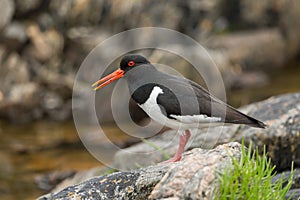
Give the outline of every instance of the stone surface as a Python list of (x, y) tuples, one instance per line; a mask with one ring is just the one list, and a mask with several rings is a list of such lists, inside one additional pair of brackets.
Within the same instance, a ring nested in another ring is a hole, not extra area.
[(14, 1), (8, 0), (0, 0), (0, 30), (2, 30), (4, 26), (10, 22), (14, 13), (15, 7)]
[[(289, 169), (293, 160), (296, 166), (300, 164), (300, 129), (299, 125), (300, 115), (300, 93), (295, 93), (273, 97), (261, 102), (255, 103), (242, 108), (241, 111), (265, 122), (269, 127), (262, 129), (254, 128), (243, 125), (233, 125), (221, 127), (217, 127), (206, 129), (192, 130), (192, 136), (188, 145), (188, 149), (199, 147), (208, 149), (212, 148), (217, 144), (226, 143), (230, 141), (241, 141), (243, 137), (247, 145), (251, 142), (262, 151), (264, 144), (266, 146), (268, 154), (279, 171)], [(165, 159), (161, 151), (157, 151), (151, 146), (145, 143), (141, 143), (132, 146), (124, 150), (117, 152), (114, 163), (117, 168), (126, 169), (132, 169), (136, 167), (137, 163), (145, 166), (159, 162)], [(172, 157), (178, 148), (179, 140), (178, 133), (172, 130), (148, 140), (154, 145), (160, 147)]]
[[(291, 200), (299, 200), (300, 198), (300, 169), (298, 168), (299, 169), (294, 169), (293, 177), (293, 181), (290, 189), (286, 196), (286, 199), (290, 199), (288, 198), (292, 197)], [(286, 180), (288, 180), (288, 176), (289, 177), (291, 172), (289, 170), (281, 173), (279, 173), (275, 176), (274, 176), (272, 181), (276, 181), (283, 177)]]
[(290, 200), (299, 200), (300, 196), (300, 189), (292, 189), (289, 191), (288, 192), (286, 196), (286, 199), (289, 199), (290, 197)]
[(67, 178), (72, 177), (75, 175), (75, 171), (71, 170), (67, 170), (69, 171), (56, 171), (41, 175), (39, 175), (35, 177), (35, 181), (39, 188), (43, 190), (48, 191), (52, 190), (54, 187), (55, 186), (62, 181)]
[(38, 0), (15, 0), (16, 8), (16, 12), (18, 16), (22, 15), (35, 10), (36, 9), (42, 4), (42, 1)]
[(284, 7), (284, 10), (280, 16), (280, 22), (279, 26), (283, 36), (285, 38), (287, 54), (288, 57), (292, 57), (298, 54), (299, 53), (300, 41), (300, 33), (299, 35), (300, 27), (299, 15), (300, 11), (300, 5), (298, 1), (287, 1), (288, 3), (289, 4)]
[[(183, 162), (177, 166), (173, 166), (165, 175), (163, 179), (157, 184), (151, 193), (148, 199), (166, 199), (170, 198), (177, 199), (212, 199), (218, 184), (217, 173), (222, 173), (222, 169), (226, 167), (230, 166), (232, 157), (239, 159), (241, 151), (241, 145), (237, 143), (231, 143), (227, 144), (221, 145), (212, 150), (194, 149), (186, 153)], [(189, 157), (189, 154), (194, 155)]]
[(29, 51), (30, 55), (40, 61), (44, 62), (57, 56), (60, 55), (63, 48), (64, 43), (64, 39), (58, 31), (52, 28), (48, 30), (44, 31), (41, 31), (40, 27), (36, 24), (31, 24), (27, 26), (26, 31), (32, 44), (33, 45), (29, 47)]
[(169, 167), (165, 165), (163, 166), (154, 166), (134, 171), (128, 172), (119, 172), (99, 177), (95, 177), (81, 183), (77, 185), (68, 187), (54, 194), (52, 193), (46, 195), (39, 198), (39, 200), (54, 199), (74, 199), (78, 198), (85, 199), (126, 199), (145, 199), (151, 193), (152, 189), (160, 180)]
[(166, 164), (162, 164), (125, 172), (119, 172), (90, 179), (76, 185), (68, 187), (58, 192), (50, 193), (39, 198), (39, 200), (54, 199), (74, 199), (78, 198), (85, 199), (131, 199), (140, 200), (148, 198), (153, 199), (176, 198), (174, 199), (184, 198), (197, 199), (201, 198), (206, 199), (212, 199), (214, 190), (218, 187), (217, 177), (217, 173), (221, 172), (224, 167), (230, 167), (232, 156), (239, 159), (241, 151), (241, 146), (238, 142), (221, 145), (216, 148), (211, 150), (195, 149), (185, 153), (181, 162)]
[(28, 39), (25, 30), (25, 25), (19, 22), (15, 21), (6, 26), (3, 31), (3, 37), (0, 39), (1, 43), (2, 43), (11, 50), (18, 50), (23, 47), (23, 46), (27, 40)]

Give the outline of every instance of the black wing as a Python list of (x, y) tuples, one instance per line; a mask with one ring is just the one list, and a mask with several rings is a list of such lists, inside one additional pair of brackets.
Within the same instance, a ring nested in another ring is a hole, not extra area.
[(164, 80), (168, 80), (163, 84), (156, 84), (162, 88), (164, 93), (158, 96), (157, 102), (163, 109), (169, 118), (173, 118), (169, 115), (196, 115), (203, 114), (209, 117), (216, 117), (221, 118), (223, 122), (227, 123), (242, 124), (246, 124), (250, 126), (262, 128), (266, 126), (264, 123), (244, 114), (227, 104), (218, 99), (212, 95), (205, 89), (196, 83), (184, 78), (172, 76), (165, 74), (168, 78)]

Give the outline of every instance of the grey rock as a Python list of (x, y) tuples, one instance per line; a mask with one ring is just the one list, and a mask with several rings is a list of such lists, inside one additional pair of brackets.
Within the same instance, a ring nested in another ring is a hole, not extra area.
[(15, 10), (15, 6), (14, 1), (8, 0), (0, 0), (0, 30), (2, 30), (4, 26), (8, 24), (11, 20)]
[(95, 0), (74, 0), (68, 1), (52, 0), (49, 5), (50, 10), (60, 22), (64, 22), (65, 23), (69, 26), (78, 25), (82, 25), (97, 24), (101, 18), (102, 13), (104, 8), (104, 4), (109, 3), (105, 1)]
[(300, 23), (299, 19), (300, 11), (300, 5), (298, 1), (293, 1), (289, 0), (291, 1), (286, 1), (288, 6), (284, 6), (284, 10), (280, 16), (280, 22), (279, 27), (282, 33), (283, 38), (285, 39), (286, 45), (286, 49), (288, 57), (289, 60), (299, 53), (300, 43), (300, 33), (299, 35), (300, 29)]
[(55, 29), (51, 28), (45, 31), (42, 31), (39, 26), (35, 23), (30, 23), (26, 28), (26, 32), (31, 42), (31, 44), (28, 48), (28, 54), (32, 57), (42, 62), (48, 61), (54, 57), (56, 57), (60, 55), (63, 49), (64, 43), (64, 39), (62, 35)]
[[(253, 143), (254, 147), (258, 147), (262, 151), (265, 144), (268, 154), (277, 168), (277, 170), (282, 170), (289, 169), (293, 160), (295, 165), (299, 165), (300, 155), (300, 126), (300, 93), (289, 94), (273, 97), (261, 102), (251, 104), (240, 109), (243, 112), (263, 121), (269, 126), (265, 129), (252, 128), (244, 125), (233, 125), (221, 127), (217, 127), (206, 129), (192, 130), (192, 136), (187, 146), (190, 149), (197, 147), (208, 149), (212, 148), (218, 144), (226, 143), (232, 141), (241, 141), (243, 137), (246, 144)], [(126, 149), (126, 151), (122, 150), (116, 153), (114, 161), (114, 167), (122, 169), (132, 169), (141, 164), (145, 166), (161, 161), (165, 159), (161, 151), (157, 151), (151, 146), (145, 143), (139, 143)], [(149, 140), (150, 142), (161, 148), (170, 155), (174, 155), (178, 147), (179, 141), (178, 132), (170, 130)]]
[(211, 49), (220, 51), (223, 55), (223, 57), (215, 58), (217, 66), (221, 66), (220, 71), (229, 70), (231, 67), (233, 72), (235, 67), (239, 67), (240, 71), (247, 70), (263, 69), (267, 70), (268, 67), (273, 69), (281, 67), (287, 61), (285, 57), (286, 56), (285, 47), (285, 42), (279, 30), (277, 29), (262, 29), (255, 31), (241, 32), (237, 32), (230, 34), (225, 34), (221, 36), (215, 36), (205, 44)]
[[(293, 175), (293, 179), (292, 183), (291, 188), (286, 195), (286, 199), (292, 198), (290, 199), (293, 200), (299, 200), (300, 198), (300, 169), (298, 168), (299, 169), (294, 169)], [(274, 176), (272, 181), (274, 182), (279, 180), (279, 179), (283, 177), (284, 180), (288, 181), (288, 179), (291, 173), (291, 171), (286, 171), (279, 173), (275, 176)], [(284, 185), (285, 186), (287, 182), (285, 182)]]
[(240, 8), (241, 22), (248, 26), (253, 27), (274, 26), (278, 25), (279, 21), (278, 18), (282, 12), (283, 12), (285, 7), (289, 5), (289, 1), (281, 0), (267, 0), (263, 1), (257, 0), (242, 0), (244, 1), (240, 1)]
[(39, 188), (43, 190), (48, 191), (52, 190), (54, 186), (55, 186), (63, 180), (67, 178), (72, 177), (75, 175), (75, 171), (73, 170), (70, 170), (66, 171), (56, 171), (41, 175), (39, 175), (35, 177), (35, 181)]
[(233, 157), (239, 160), (241, 151), (241, 145), (238, 143), (230, 143), (221, 145), (212, 150), (194, 149), (184, 155), (186, 156), (181, 164), (174, 166), (166, 173), (164, 177), (155, 187), (148, 199), (167, 199), (171, 198), (176, 199), (213, 199), (215, 190), (218, 188), (218, 181), (217, 174), (222, 172), (222, 170), (230, 165)]
[(42, 4), (42, 1), (38, 0), (15, 0), (16, 7), (16, 11), (18, 15), (21, 15), (27, 13), (36, 9)]
[(40, 98), (39, 94), (40, 90), (39, 86), (35, 83), (33, 82), (29, 82), (27, 83), (19, 84), (15, 84), (11, 89), (11, 90), (7, 96), (3, 98), (0, 102), (0, 116), (3, 116), (13, 121), (17, 122), (21, 122), (25, 123), (30, 121), (35, 118), (33, 114), (35, 109), (39, 106)]
[(241, 141), (243, 137), (247, 145), (251, 142), (262, 151), (265, 144), (269, 156), (272, 160), (272, 163), (276, 165), (277, 170), (282, 170), (289, 169), (293, 160), (296, 166), (300, 164), (300, 115), (300, 93), (295, 93), (293, 94), (289, 94), (272, 97), (266, 100), (246, 107), (246, 108), (251, 110), (251, 114), (257, 117), (263, 121), (269, 126), (265, 129), (252, 129), (247, 127), (243, 127), (238, 130), (232, 138), (234, 140)]
[(293, 189), (289, 190), (286, 196), (286, 199), (295, 200), (299, 200), (300, 198), (300, 189), (299, 188), (297, 189)]
[(185, 153), (181, 162), (166, 164), (162, 164), (125, 172), (119, 172), (90, 179), (76, 185), (68, 187), (58, 192), (51, 193), (38, 198), (39, 200), (54, 199), (74, 199), (78, 198), (85, 199), (131, 199), (140, 200), (149, 198), (152, 199), (163, 199), (168, 197), (181, 198), (200, 199), (198, 198), (211, 199), (218, 186), (217, 177), (217, 173), (222, 172), (222, 169), (231, 165), (232, 156), (239, 159), (241, 151), (241, 145), (237, 143), (223, 144), (212, 150), (194, 149)]
[(128, 172), (119, 172), (99, 177), (95, 177), (79, 184), (78, 185), (70, 186), (62, 190), (57, 193), (51, 193), (46, 195), (39, 198), (39, 200), (54, 199), (74, 199), (78, 198), (85, 199), (93, 199), (97, 200), (104, 199), (146, 199), (151, 192), (154, 186), (161, 180), (163, 176), (169, 168), (166, 164), (161, 166), (153, 166), (146, 168), (134, 171)]
[[(291, 188), (292, 189), (298, 189), (296, 188), (300, 189), (300, 169), (298, 168), (299, 169), (294, 169), (293, 176), (293, 182)], [(275, 182), (282, 178), (282, 176), (284, 180), (288, 180), (289, 177), (291, 173), (290, 169), (289, 171), (286, 171), (279, 173), (273, 177), (272, 181)], [(286, 185), (285, 183), (284, 185)]]
[(27, 37), (25, 30), (25, 26), (21, 23), (17, 21), (13, 21), (13, 22), (9, 24), (4, 28), (3, 33), (3, 37), (1, 38), (1, 42), (11, 50), (19, 50), (24, 44), (28, 38)]

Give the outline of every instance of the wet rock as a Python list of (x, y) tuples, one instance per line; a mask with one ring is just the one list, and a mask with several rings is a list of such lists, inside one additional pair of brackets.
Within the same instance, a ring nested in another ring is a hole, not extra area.
[[(300, 126), (299, 128), (300, 120), (299, 110), (300, 108), (300, 93), (296, 93), (273, 97), (261, 102), (251, 104), (240, 109), (244, 113), (254, 117), (266, 123), (269, 127), (262, 129), (254, 128), (243, 125), (233, 125), (222, 127), (218, 127), (207, 129), (192, 130), (192, 136), (187, 146), (190, 149), (198, 147), (208, 149), (212, 148), (217, 144), (226, 143), (230, 141), (240, 141), (244, 138), (246, 144), (253, 143), (254, 147), (258, 147), (262, 151), (265, 144), (268, 154), (279, 171), (289, 169), (293, 160), (296, 166), (300, 164)], [(161, 151), (157, 151), (151, 146), (145, 143), (140, 143), (127, 148), (126, 151), (122, 150), (116, 153), (114, 163), (117, 168), (126, 169), (132, 169), (139, 165), (146, 166), (166, 159)], [(179, 137), (177, 131), (170, 130), (161, 135), (158, 135), (148, 141), (161, 148), (170, 155), (174, 155), (178, 147), (179, 141)]]
[(239, 159), (241, 145), (237, 143), (230, 143), (218, 146), (216, 149), (211, 150), (195, 149), (185, 153), (181, 162), (167, 164), (167, 165), (162, 164), (127, 172), (120, 172), (93, 178), (76, 185), (68, 187), (56, 193), (50, 193), (39, 198), (40, 200), (53, 199), (79, 198), (92, 199), (144, 199), (148, 198), (152, 199), (171, 198), (185, 198), (191, 195), (193, 199), (198, 199), (204, 196), (208, 199), (213, 197), (213, 192), (218, 186), (217, 172), (221, 172), (224, 167), (228, 167), (231, 163), (232, 156)]
[(4, 26), (8, 24), (11, 20), (14, 13), (15, 8), (14, 1), (8, 0), (0, 0), (0, 30), (2, 30)]

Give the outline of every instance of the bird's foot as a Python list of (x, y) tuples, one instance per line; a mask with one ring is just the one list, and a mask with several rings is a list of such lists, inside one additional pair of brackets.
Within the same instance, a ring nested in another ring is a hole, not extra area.
[(180, 140), (179, 147), (177, 151), (177, 152), (174, 157), (170, 159), (160, 163), (158, 164), (164, 164), (168, 163), (177, 162), (181, 160), (182, 154), (184, 152), (184, 148), (186, 145), (191, 135), (190, 130), (186, 130), (184, 134), (180, 136)]
[(159, 163), (160, 164), (165, 164), (170, 163), (177, 162), (181, 160), (181, 155), (179, 156), (175, 156), (170, 159)]

